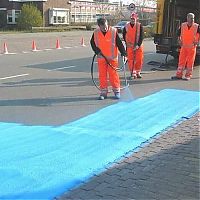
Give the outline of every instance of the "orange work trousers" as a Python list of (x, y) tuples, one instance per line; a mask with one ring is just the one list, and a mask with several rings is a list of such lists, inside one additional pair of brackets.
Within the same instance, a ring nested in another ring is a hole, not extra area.
[(193, 68), (196, 54), (196, 47), (190, 48), (186, 48), (182, 47), (180, 51), (178, 67), (176, 74), (177, 77), (182, 78), (183, 74), (183, 72), (185, 69), (186, 67), (186, 72), (185, 77), (188, 78), (192, 77)]
[(140, 48), (136, 50), (132, 50), (134, 49), (131, 47), (127, 47), (127, 51), (128, 65), (130, 72), (133, 72), (132, 76), (133, 75), (135, 75), (141, 72), (143, 64), (144, 55), (143, 50), (143, 46), (140, 46)]
[[(109, 79), (110, 85), (111, 85), (114, 92), (119, 92), (120, 90), (120, 81), (119, 76), (117, 71), (107, 64), (106, 60), (103, 58), (98, 58), (98, 62), (99, 78), (101, 93), (105, 93), (104, 94), (108, 92), (108, 77)], [(115, 68), (119, 67), (118, 66), (118, 61), (112, 60), (108, 62)]]

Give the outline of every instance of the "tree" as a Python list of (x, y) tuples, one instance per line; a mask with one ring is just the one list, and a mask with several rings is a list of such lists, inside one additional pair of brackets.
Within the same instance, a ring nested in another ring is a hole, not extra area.
[(33, 27), (35, 27), (42, 26), (43, 22), (42, 16), (41, 13), (36, 6), (35, 7), (32, 3), (30, 4), (24, 4), (22, 7), (21, 12), (18, 18), (18, 22), (17, 23), (19, 28), (25, 30), (29, 30)]

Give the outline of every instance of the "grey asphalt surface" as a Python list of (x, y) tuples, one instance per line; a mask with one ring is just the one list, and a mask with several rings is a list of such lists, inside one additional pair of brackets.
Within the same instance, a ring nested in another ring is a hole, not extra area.
[[(0, 56), (0, 122), (22, 123), (28, 125), (51, 125), (56, 126), (70, 122), (97, 111), (102, 108), (117, 102), (116, 100), (112, 99), (112, 92), (106, 101), (97, 101), (99, 93), (92, 83), (90, 75), (90, 67), (93, 54), (89, 45), (89, 42), (92, 32), (83, 31), (79, 32), (24, 34), (4, 34), (0, 33), (0, 43), (1, 45)], [(73, 191), (56, 198), (65, 199), (199, 199), (199, 126), (198, 115), (169, 130), (140, 149), (132, 155), (118, 163), (104, 173), (97, 176)], [(148, 65), (148, 61), (164, 62), (165, 56), (161, 55), (155, 54), (155, 46), (152, 40), (144, 40), (145, 58), (143, 70), (143, 78), (140, 80), (129, 81), (129, 90), (136, 99), (156, 92), (166, 88), (170, 88), (199, 91), (199, 66), (196, 66), (193, 73), (193, 78), (189, 81), (173, 81), (169, 78), (175, 74), (176, 65), (170, 64), (164, 68), (157, 68), (165, 71), (152, 71), (151, 69), (159, 66)], [(37, 48), (42, 51), (34, 52), (31, 51), (32, 40), (36, 40)], [(13, 54), (3, 55), (3, 42), (7, 43), (9, 53), (15, 53)], [(61, 50), (55, 49), (56, 39), (60, 39)], [(82, 36), (87, 47), (82, 47), (80, 43)]]
[[(70, 122), (92, 113), (106, 106), (117, 102), (111, 98), (113, 94), (109, 94), (109, 98), (104, 101), (97, 101), (100, 92), (95, 88), (91, 80), (90, 70), (93, 53), (90, 47), (89, 42), (92, 32), (83, 31), (79, 32), (27, 34), (0, 34), (1, 43), (7, 40), (8, 46), (8, 52), (17, 54), (7, 54), (9, 55), (0, 54), (0, 121), (5, 122), (23, 123), (29, 125), (58, 125)], [(146, 96), (162, 89), (169, 88), (173, 88), (189, 90), (199, 90), (199, 75), (198, 73), (199, 67), (195, 68), (193, 79), (189, 82), (183, 81), (171, 81), (170, 77), (175, 74), (174, 67), (170, 68), (165, 71), (158, 71), (154, 72), (150, 70), (155, 67), (147, 64), (150, 61), (164, 62), (166, 56), (155, 54), (155, 46), (152, 40), (148, 40), (144, 42), (145, 56), (145, 60), (143, 70), (144, 74), (142, 79), (129, 82), (131, 92), (135, 98)], [(63, 49), (57, 50), (53, 44), (50, 50), (43, 50), (50, 47), (45, 46), (37, 52), (33, 52), (26, 48), (27, 42), (34, 38), (37, 44), (44, 43), (48, 44), (48, 40), (53, 37), (56, 41), (56, 37), (63, 41), (59, 43)], [(84, 37), (86, 47), (81, 47), (80, 40)], [(18, 49), (14, 48), (18, 45)], [(23, 54), (23, 47), (25, 52)]]

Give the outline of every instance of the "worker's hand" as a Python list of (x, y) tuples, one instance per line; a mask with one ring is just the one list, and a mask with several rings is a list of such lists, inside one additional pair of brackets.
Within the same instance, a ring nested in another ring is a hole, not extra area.
[(95, 54), (97, 55), (101, 54), (101, 50), (97, 47), (96, 48)]
[(128, 53), (125, 52), (121, 53), (122, 58), (123, 57), (126, 57), (128, 55), (126, 54)]
[(134, 50), (138, 50), (140, 48), (137, 44), (134, 49)]
[(180, 40), (178, 40), (179, 45), (182, 46), (182, 41)]
[(193, 42), (194, 46), (197, 46), (198, 44), (198, 42)]
[(101, 51), (100, 51), (96, 54), (98, 55), (102, 55)]
[(123, 63), (125, 63), (126, 65), (127, 60), (128, 60), (126, 56), (123, 56)]

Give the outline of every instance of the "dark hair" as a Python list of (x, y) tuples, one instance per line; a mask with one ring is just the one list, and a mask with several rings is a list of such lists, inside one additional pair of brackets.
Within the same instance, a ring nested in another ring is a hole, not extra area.
[(104, 24), (108, 21), (104, 18), (98, 18), (97, 21), (98, 26), (102, 25), (106, 25)]

